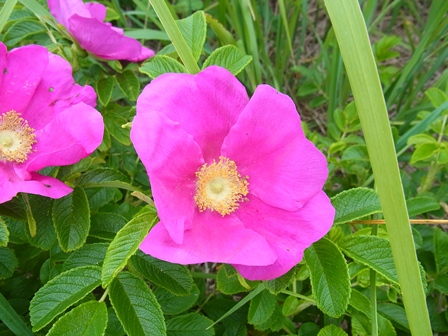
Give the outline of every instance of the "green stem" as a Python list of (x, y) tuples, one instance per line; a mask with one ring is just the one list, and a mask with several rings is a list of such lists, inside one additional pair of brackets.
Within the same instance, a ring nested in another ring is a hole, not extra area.
[(189, 48), (179, 29), (166, 4), (164, 0), (150, 0), (153, 7), (165, 30), (169, 37), (179, 56), (184, 64), (186, 68), (189, 73), (194, 74), (200, 72), (200, 69)]
[(421, 336), (432, 335), (425, 294), (423, 288), (411, 229), (408, 217), (403, 189), (385, 102), (368, 35), (366, 26), (357, 0), (324, 0), (338, 41), (352, 90), (368, 150), (377, 189), (385, 220), (397, 272), (400, 283), (404, 305), (412, 334)]
[(28, 195), (26, 194), (22, 194), (26, 207), (26, 211), (27, 219), (30, 235), (32, 237), (36, 236), (37, 230), (36, 222), (33, 216), (31, 206), (29, 202)]
[[(377, 305), (376, 281), (376, 274), (375, 270), (371, 269), (370, 270), (370, 298), (371, 320), (371, 332), (372, 336), (378, 336), (378, 326)], [(376, 225), (372, 225), (371, 230), (371, 235), (375, 235), (376, 237), (378, 230), (378, 226)]]

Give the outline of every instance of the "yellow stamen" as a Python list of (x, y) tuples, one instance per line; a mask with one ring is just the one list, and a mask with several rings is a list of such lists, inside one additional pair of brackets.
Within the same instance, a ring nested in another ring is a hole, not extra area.
[(215, 159), (211, 165), (204, 164), (196, 174), (197, 178), (196, 187), (196, 193), (194, 199), (201, 212), (207, 209), (218, 212), (223, 216), (231, 213), (239, 207), (239, 202), (247, 200), (244, 196), (248, 195), (248, 177), (241, 177), (237, 170), (235, 162), (225, 157), (221, 157), (217, 164)]
[(0, 116), (0, 161), (4, 160), (16, 163), (21, 163), (27, 160), (27, 155), (32, 151), (33, 144), (36, 143), (34, 129), (29, 126), (27, 121), (20, 117), (20, 114), (13, 110), (5, 113)]

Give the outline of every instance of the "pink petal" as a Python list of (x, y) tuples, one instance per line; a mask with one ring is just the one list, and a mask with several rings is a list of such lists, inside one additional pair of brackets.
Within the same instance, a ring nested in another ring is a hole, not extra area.
[(34, 129), (38, 130), (45, 126), (59, 111), (62, 111), (75, 104), (82, 102), (94, 107), (96, 104), (96, 94), (93, 88), (89, 86), (81, 86), (76, 84), (72, 76), (72, 69), (69, 63), (61, 57), (50, 53), (49, 53), (48, 65), (43, 74), (41, 80), (34, 93), (34, 95), (26, 110), (22, 111), (22, 117), (25, 118)]
[(74, 14), (77, 14), (84, 17), (91, 17), (91, 12), (88, 7), (84, 4), (82, 0), (47, 0), (48, 6), (52, 15), (55, 17), (58, 22), (67, 28), (68, 26), (68, 18)]
[(239, 173), (243, 176), (249, 176), (249, 193), (258, 197), (266, 203), (272, 206), (291, 211), (299, 209), (322, 189), (328, 174), (326, 160), (322, 153), (309, 141), (305, 137), (301, 128), (300, 118), (293, 102), (289, 97), (278, 92), (268, 85), (259, 85), (253, 96), (230, 131), (222, 146), (222, 155), (236, 162)]
[(165, 115), (150, 111), (142, 114), (141, 107), (138, 102), (137, 114), (133, 122), (131, 132), (131, 139), (136, 150), (147, 170), (151, 183), (154, 200), (157, 206), (159, 218), (164, 221), (171, 238), (177, 243), (182, 243), (185, 228), (190, 227), (195, 209), (194, 197), (196, 186), (196, 179), (195, 172), (204, 164), (200, 148), (190, 135), (180, 128), (179, 124), (168, 119)]
[[(90, 2), (85, 4), (85, 6), (88, 10), (90, 12), (90, 16), (89, 17), (95, 18), (101, 22), (105, 21), (107, 11), (105, 6), (101, 4), (97, 3)], [(87, 17), (84, 15), (79, 14), (81, 13), (76, 13), (81, 15)]]
[(175, 263), (186, 264), (210, 262), (237, 263), (260, 266), (272, 264), (276, 259), (276, 255), (263, 236), (252, 230), (248, 230), (235, 216), (231, 215), (223, 217), (219, 214), (215, 212), (206, 211), (202, 213), (196, 212), (193, 220), (194, 224), (190, 229), (185, 231), (184, 239), (182, 244), (176, 244), (171, 238), (162, 222), (158, 223), (149, 233), (140, 246), (142, 251), (160, 259)]
[(269, 280), (280, 276), (284, 274), (301, 261), (303, 255), (303, 251), (313, 243), (321, 238), (328, 232), (332, 225), (334, 217), (335, 211), (329, 199), (323, 191), (321, 191), (299, 210), (295, 212), (291, 212), (269, 206), (265, 204), (259, 199), (253, 196), (249, 196), (249, 201), (243, 204), (235, 213), (235, 214), (247, 228), (255, 231), (266, 239), (277, 256), (277, 260), (271, 265), (256, 267), (239, 262), (233, 263), (242, 276), (250, 280)]
[(125, 36), (113, 29), (108, 25), (99, 21), (95, 18), (87, 18), (74, 13), (68, 20), (68, 24), (67, 29), (84, 49), (101, 58), (109, 60), (128, 60), (134, 62), (142, 61), (154, 55), (153, 51), (144, 47), (136, 40)]
[(6, 67), (7, 61), (7, 50), (6, 46), (2, 43), (0, 41), (0, 92), (3, 86), (3, 81), (4, 73), (3, 69), (7, 68)]
[(182, 74), (165, 74), (152, 81), (143, 91), (137, 103), (138, 113), (147, 113), (154, 111), (165, 114), (170, 119), (179, 123), (180, 127), (191, 135), (201, 148), (206, 163), (219, 158), (222, 142), (244, 108), (248, 101), (247, 93), (243, 85), (228, 70), (215, 66), (210, 66), (196, 75)]
[(48, 52), (44, 47), (32, 45), (27, 46), (11, 50), (6, 57), (6, 61), (1, 69), (2, 85), (0, 88), (0, 114), (13, 110), (19, 113), (24, 111), (33, 97), (35, 91), (40, 82), (48, 63)]
[(91, 154), (100, 144), (102, 140), (104, 128), (103, 120), (101, 114), (92, 107), (83, 103), (79, 103), (70, 107), (59, 113), (43, 128), (35, 132), (36, 136), (36, 143), (33, 148), (37, 151), (30, 154), (27, 160), (22, 166), (29, 171), (37, 171), (45, 167), (52, 166), (67, 165), (75, 163)]

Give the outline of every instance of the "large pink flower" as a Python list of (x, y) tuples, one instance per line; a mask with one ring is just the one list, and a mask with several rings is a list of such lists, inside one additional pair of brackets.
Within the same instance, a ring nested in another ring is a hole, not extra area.
[(327, 233), (333, 222), (334, 210), (322, 188), (327, 177), (327, 166), (325, 158), (311, 142), (306, 139), (302, 130), (300, 118), (291, 99), (267, 85), (259, 85), (250, 101), (243, 85), (227, 70), (213, 65), (196, 75), (180, 74), (166, 74), (154, 80), (144, 89), (137, 102), (137, 114), (133, 122), (131, 138), (139, 156), (147, 169), (160, 221), (149, 233), (140, 247), (145, 253), (170, 262), (186, 264), (210, 261), (233, 264), (245, 278), (255, 280), (268, 280), (284, 274), (302, 259), (304, 249)]
[(103, 22), (106, 16), (106, 7), (98, 3), (90, 3), (84, 4), (82, 0), (48, 0), (48, 5), (52, 14), (60, 24), (62, 24), (84, 49), (100, 58), (108, 60), (128, 60), (134, 62), (142, 61), (154, 55), (153, 51), (141, 45), (137, 40), (124, 36), (122, 29), (113, 26), (109, 23)]
[(98, 147), (102, 140), (104, 127), (102, 117), (93, 107), (96, 103), (96, 94), (91, 86), (82, 87), (74, 83), (69, 63), (60, 57), (49, 53), (44, 47), (32, 45), (15, 49), (8, 53), (4, 44), (0, 43), (0, 203), (10, 200), (19, 192), (37, 194), (53, 198), (57, 198), (67, 195), (72, 189), (57, 179), (36, 172), (46, 167), (72, 164), (89, 155)]

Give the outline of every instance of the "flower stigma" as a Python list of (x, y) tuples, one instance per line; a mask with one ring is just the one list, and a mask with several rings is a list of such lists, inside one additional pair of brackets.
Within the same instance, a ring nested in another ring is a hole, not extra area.
[(28, 155), (32, 150), (33, 143), (36, 143), (34, 129), (29, 126), (27, 121), (20, 117), (20, 114), (13, 110), (0, 115), (0, 161), (7, 161), (15, 163), (21, 163), (26, 161)]
[(207, 209), (218, 212), (223, 216), (231, 213), (239, 207), (239, 202), (247, 200), (244, 196), (248, 195), (248, 177), (243, 177), (238, 173), (236, 163), (228, 158), (220, 156), (218, 163), (214, 160), (210, 165), (204, 164), (196, 173), (197, 180), (196, 185), (196, 193), (194, 199), (201, 212)]

